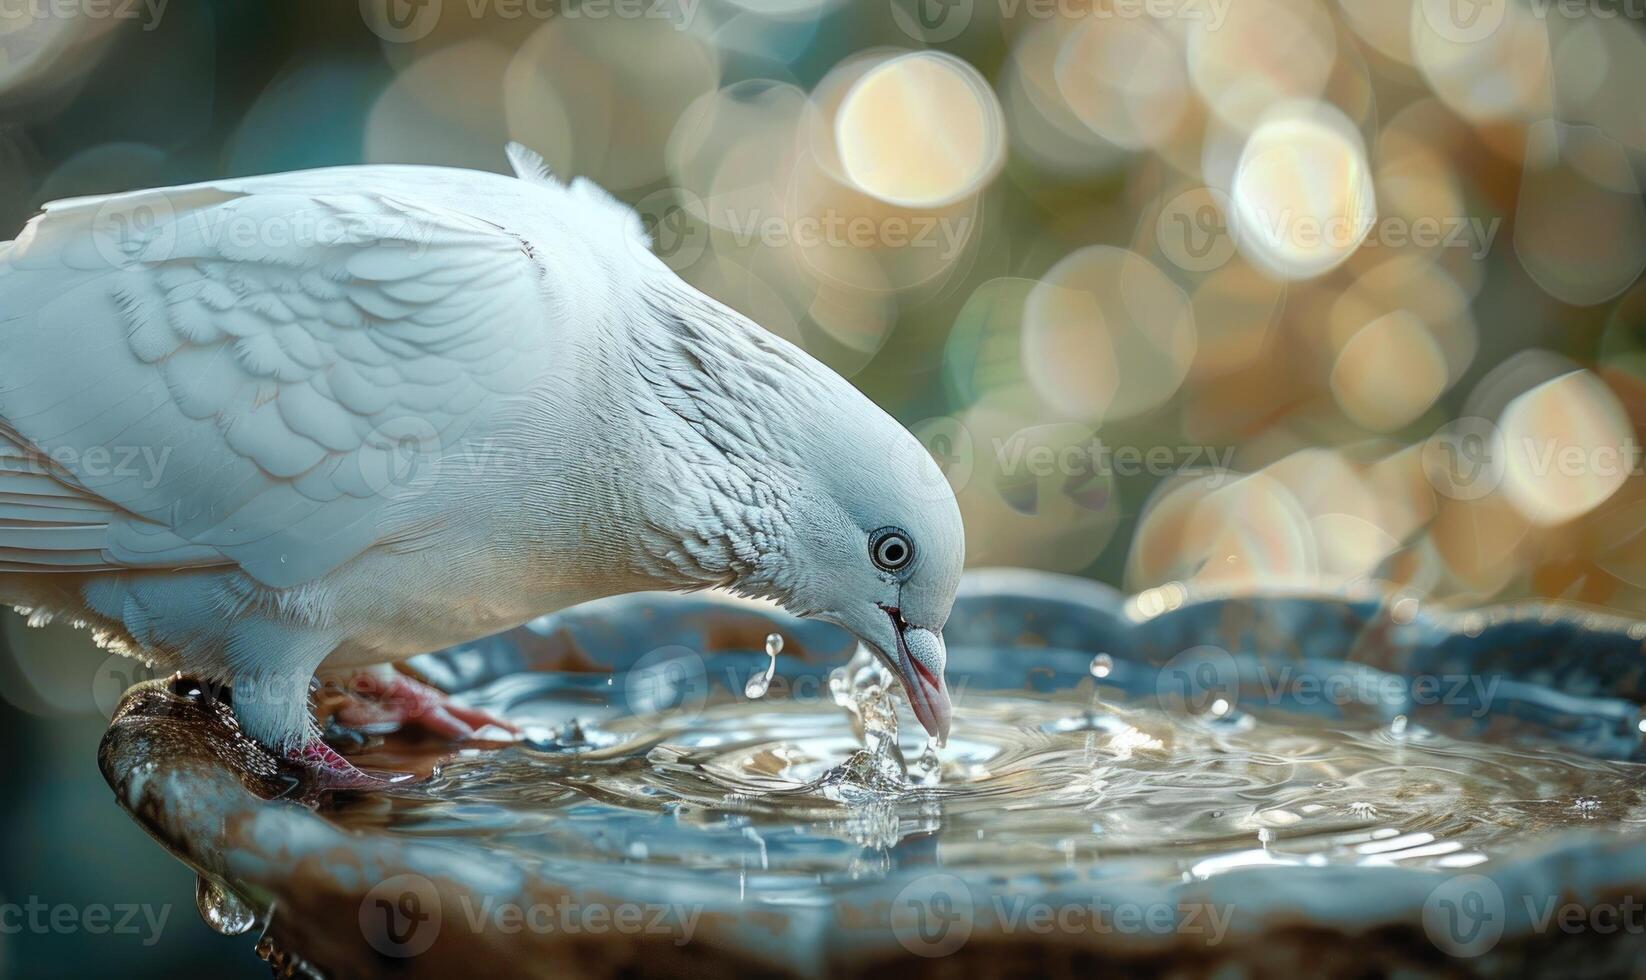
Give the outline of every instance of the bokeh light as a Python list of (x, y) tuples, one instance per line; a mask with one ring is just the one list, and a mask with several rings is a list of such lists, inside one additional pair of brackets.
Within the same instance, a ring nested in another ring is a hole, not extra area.
[(1364, 147), (1354, 126), (1335, 109), (1311, 103), (1287, 103), (1273, 110), (1257, 125), (1241, 154), (1233, 180), (1231, 220), (1244, 255), (1267, 271), (1281, 278), (1304, 279), (1317, 277), (1342, 263), (1361, 246), (1376, 219), (1376, 201)]
[[(557, 16), (522, 7), (425, 5), (406, 23), (369, 14), (301, 15), (305, 28), (336, 43), (268, 55), (264, 83), (229, 92), (191, 66), (188, 104), (133, 81), (131, 98), (86, 80), (103, 71), (131, 79), (144, 54), (189, 51), (213, 20), (170, 12), (160, 31), (96, 18), (0, 19), (0, 100), (18, 124), (0, 131), (0, 164), (15, 225), (47, 199), (213, 174), (356, 162), (426, 163), (503, 170), (503, 141), (527, 143), (563, 178), (588, 177), (635, 207), (660, 259), (684, 279), (809, 351), (931, 440), (957, 483), (972, 561), (1078, 571), (1134, 588), (1270, 586), (1398, 590), (1434, 605), (1553, 595), (1646, 612), (1642, 430), (1646, 418), (1646, 206), (1639, 177), (1646, 162), (1646, 33), (1626, 18), (1554, 15), (1528, 0), (1495, 1), (1460, 19), (1447, 0), (1250, 0), (1204, 4), (953, 4), (936, 11), (902, 0), (868, 13), (840, 0), (706, 0), (651, 16)], [(80, 102), (75, 139), (34, 135), (28, 123)], [(1558, 466), (1561, 453), (1600, 457), (1619, 452), (1620, 468)]]
[(1053, 267), (1027, 299), (1023, 339), (1023, 359), (1030, 381), (1052, 407), (1069, 415), (1096, 420), (1125, 418), (1153, 408), (1171, 397), (1184, 379), (1195, 356), (1196, 340), (1193, 309), (1185, 293), (1148, 260), (1126, 250), (1094, 245), (1070, 255)]
[(1005, 132), (1003, 115), (992, 89), (975, 69), (957, 58), (929, 52), (916, 52), (889, 59), (858, 78), (840, 105), (835, 125), (842, 161), (848, 178), (863, 191), (890, 203), (918, 207), (942, 206), (977, 192), (997, 171), (1003, 159)]

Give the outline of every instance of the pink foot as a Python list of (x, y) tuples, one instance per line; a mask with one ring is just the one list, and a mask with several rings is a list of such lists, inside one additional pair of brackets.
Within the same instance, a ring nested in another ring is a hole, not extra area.
[(443, 691), (396, 672), (357, 674), (346, 683), (346, 700), (333, 715), (340, 725), (368, 731), (415, 729), (449, 739), (463, 741), (481, 740), (483, 728), (493, 727), (513, 737), (519, 728), (488, 713), (457, 704)]
[(358, 768), (316, 736), (305, 744), (285, 751), (285, 758), (305, 770), (321, 789), (355, 789), (366, 790), (379, 789), (411, 779), (412, 775), (401, 773), (369, 773)]

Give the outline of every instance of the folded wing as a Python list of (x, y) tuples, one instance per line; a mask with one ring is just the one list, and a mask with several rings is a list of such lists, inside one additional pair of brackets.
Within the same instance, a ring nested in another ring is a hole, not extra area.
[(263, 187), (244, 181), (59, 202), (34, 219), (14, 243), (0, 244), (0, 571), (84, 571), (235, 565), (272, 588), (308, 582), (417, 523), (419, 497), (442, 462), (461, 452), (465, 433), (540, 376), (548, 360), (547, 273), (528, 242), (500, 226), (446, 208), (352, 185), (330, 194), (271, 180)]

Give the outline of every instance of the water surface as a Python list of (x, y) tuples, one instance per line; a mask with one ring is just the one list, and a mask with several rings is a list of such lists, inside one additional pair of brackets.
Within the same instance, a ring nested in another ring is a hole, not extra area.
[[(880, 875), (902, 865), (1047, 870), (1119, 856), (1146, 856), (1162, 877), (1202, 877), (1253, 865), (1345, 864), (1461, 868), (1484, 864), (1538, 840), (1573, 827), (1623, 834), (1646, 832), (1646, 765), (1591, 759), (1554, 746), (1469, 741), (1428, 731), (1403, 717), (1354, 727), (1274, 722), (1215, 705), (1200, 714), (1101, 698), (1106, 658), (1094, 660), (1091, 680), (1055, 693), (964, 691), (957, 700), (951, 741), (937, 748), (887, 692), (884, 672), (860, 654), (812, 698), (723, 698), (701, 706), (566, 725), (505, 749), (467, 750), (445, 761), (428, 781), (387, 796), (338, 796), (322, 813), (339, 824), (419, 837), (481, 840), (523, 862), (586, 860), (826, 882)], [(413, 759), (388, 745), (361, 758), (374, 766), (413, 768)]]

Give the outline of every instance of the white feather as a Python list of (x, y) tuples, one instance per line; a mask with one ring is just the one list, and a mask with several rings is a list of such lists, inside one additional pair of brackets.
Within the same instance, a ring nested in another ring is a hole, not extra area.
[[(801, 541), (869, 519), (807, 490), (811, 464), (863, 474), (860, 484), (838, 487), (841, 498), (896, 501), (900, 482), (929, 460), (896, 424), (817, 362), (683, 285), (650, 255), (637, 217), (586, 180), (560, 185), (535, 153), (511, 144), (507, 154), (519, 178), (427, 167), (351, 167), (223, 181), (49, 204), (0, 255), (0, 599), (89, 624), (119, 648), (172, 665), (255, 685), (235, 706), (253, 735), (274, 744), (305, 737), (307, 681), (318, 666), (380, 663), (474, 638), (568, 604), (621, 591), (723, 584), (813, 608), (824, 583), (799, 557)], [(932, 534), (958, 574), (958, 517)]]

